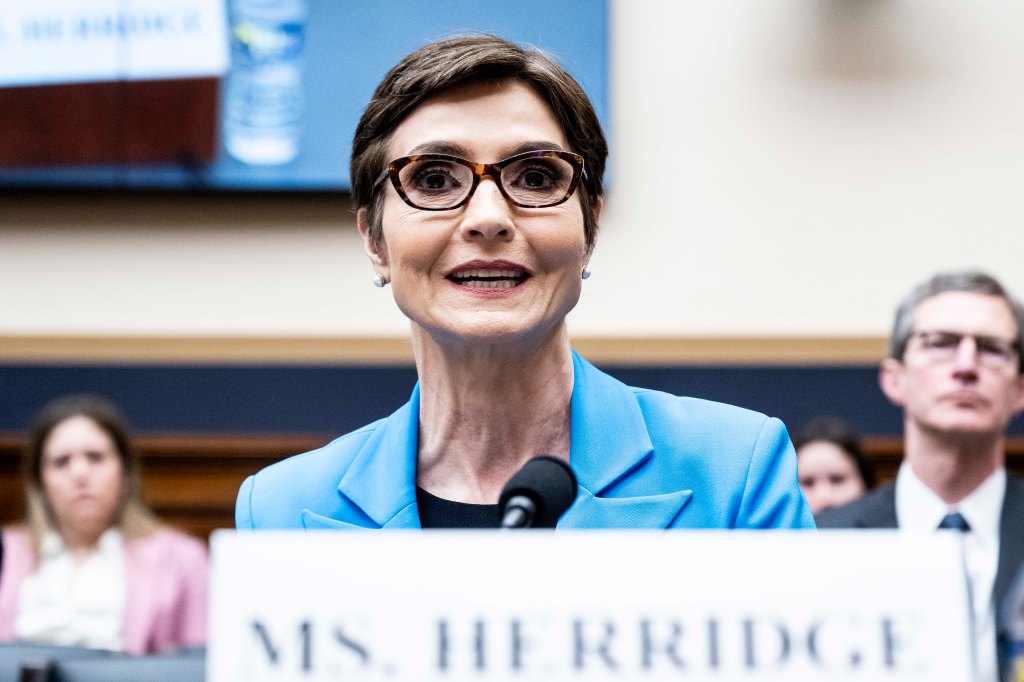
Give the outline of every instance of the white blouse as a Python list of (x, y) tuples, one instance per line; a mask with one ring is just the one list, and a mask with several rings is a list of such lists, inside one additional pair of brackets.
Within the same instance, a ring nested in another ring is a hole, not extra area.
[(57, 533), (50, 533), (44, 538), (39, 565), (34, 573), (24, 579), (19, 591), (18, 609), (14, 624), (16, 638), (62, 645), (75, 645), (117, 651), (124, 651), (123, 616), (125, 604), (125, 577), (122, 536), (119, 530), (111, 528), (101, 536), (97, 548), (81, 560), (69, 553)]

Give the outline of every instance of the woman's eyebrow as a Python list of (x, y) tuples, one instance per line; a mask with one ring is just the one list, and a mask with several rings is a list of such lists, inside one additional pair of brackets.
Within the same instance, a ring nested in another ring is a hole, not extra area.
[(562, 151), (563, 147), (559, 144), (551, 141), (541, 140), (522, 142), (510, 147), (502, 149), (498, 159), (491, 160), (471, 158), (472, 154), (467, 148), (458, 143), (446, 140), (432, 140), (420, 144), (411, 149), (407, 155), (427, 154), (431, 153), (446, 154), (459, 157), (473, 162), (496, 161), (526, 152), (545, 150), (555, 150)]
[(551, 150), (564, 151), (560, 144), (550, 141), (529, 141), (521, 143), (512, 148), (503, 151), (503, 157), (508, 157), (523, 153), (534, 151)]
[(410, 156), (429, 153), (446, 154), (463, 158), (468, 154), (468, 150), (460, 144), (454, 142), (443, 140), (434, 140), (419, 144), (411, 149), (408, 154)]

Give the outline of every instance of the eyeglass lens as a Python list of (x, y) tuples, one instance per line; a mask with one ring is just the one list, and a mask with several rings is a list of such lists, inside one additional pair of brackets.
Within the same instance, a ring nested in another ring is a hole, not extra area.
[[(441, 209), (454, 207), (464, 200), (473, 188), (474, 173), (471, 167), (452, 160), (425, 159), (411, 162), (399, 171), (399, 181), (408, 198), (414, 205), (429, 209)], [(575, 170), (571, 163), (559, 157), (531, 157), (513, 161), (501, 169), (500, 177), (495, 180), (500, 182), (507, 196), (519, 204), (538, 207), (556, 204), (564, 199), (571, 188)]]
[(921, 348), (937, 359), (952, 359), (956, 354), (965, 338), (973, 339), (979, 356), (982, 360), (995, 364), (1004, 364), (1013, 360), (1016, 356), (1015, 343), (994, 337), (966, 335), (954, 332), (940, 331), (933, 332), (918, 332), (917, 336), (921, 339)]

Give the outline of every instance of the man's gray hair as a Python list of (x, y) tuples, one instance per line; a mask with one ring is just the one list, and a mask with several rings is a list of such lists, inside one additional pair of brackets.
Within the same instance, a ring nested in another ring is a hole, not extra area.
[(937, 273), (928, 280), (914, 288), (903, 300), (897, 310), (892, 334), (890, 340), (890, 356), (898, 360), (902, 360), (911, 335), (914, 330), (915, 314), (918, 307), (924, 300), (939, 294), (949, 292), (960, 292), (977, 293), (1000, 297), (1005, 301), (1016, 323), (1017, 331), (1016, 345), (1019, 370), (1024, 374), (1024, 363), (1020, 362), (1021, 351), (1024, 346), (1024, 307), (998, 280), (986, 273), (979, 271)]

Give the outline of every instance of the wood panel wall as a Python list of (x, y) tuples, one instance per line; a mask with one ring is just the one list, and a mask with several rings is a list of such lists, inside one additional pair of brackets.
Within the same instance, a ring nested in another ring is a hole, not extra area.
[[(237, 435), (149, 434), (137, 436), (134, 441), (140, 457), (145, 498), (159, 516), (172, 525), (204, 539), (216, 528), (234, 528), (234, 503), (238, 488), (245, 477), (285, 457), (319, 447), (330, 441), (333, 436), (322, 434), (290, 435)], [(0, 432), (0, 522), (18, 521), (23, 515), (23, 496), (21, 480), (21, 454), (25, 441), (24, 434)], [(902, 456), (902, 439), (895, 437), (869, 437), (864, 439), (865, 448), (882, 482), (894, 478)], [(1024, 475), (1024, 438), (1016, 437), (1007, 442), (1008, 468)]]
[[(205, 539), (215, 528), (234, 528), (234, 501), (239, 487), (245, 477), (285, 457), (322, 446), (332, 438), (326, 435), (291, 435), (261, 436), (243, 435), (151, 434), (136, 436), (133, 441), (139, 456), (145, 500), (161, 519), (178, 528)], [(21, 519), (24, 513), (24, 498), (21, 480), (21, 455), (25, 442), (23, 434), (0, 433), (0, 522), (5, 523)]]

